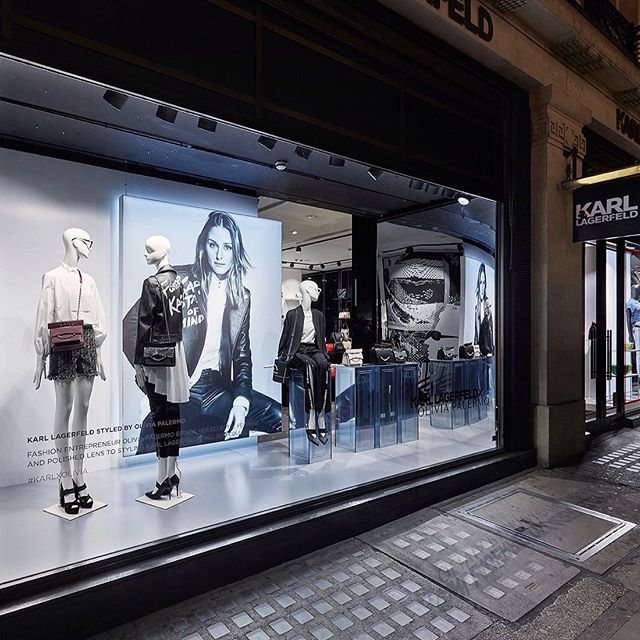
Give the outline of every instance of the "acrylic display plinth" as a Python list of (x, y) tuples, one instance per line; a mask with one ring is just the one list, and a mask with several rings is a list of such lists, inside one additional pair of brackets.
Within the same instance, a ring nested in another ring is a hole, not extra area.
[(306, 427), (309, 422), (309, 414), (305, 412), (305, 400), (304, 377), (302, 372), (298, 370), (291, 370), (289, 380), (289, 455), (298, 462), (306, 464), (328, 460), (332, 458), (332, 444), (331, 411), (324, 413), (327, 438), (326, 444), (315, 445), (307, 439)]
[(417, 401), (419, 365), (415, 363), (386, 365), (365, 365), (357, 367), (336, 366), (336, 446), (356, 452), (418, 439), (418, 410)]
[(418, 393), (418, 385), (420, 366), (418, 363), (406, 363), (398, 366), (399, 386), (398, 393), (399, 397), (398, 402), (398, 436), (399, 442), (404, 443), (417, 440), (419, 436)]
[(336, 399), (336, 446), (355, 452), (364, 451), (374, 448), (374, 434), (376, 403), (375, 398), (376, 367), (371, 365), (352, 367), (338, 365), (336, 369), (335, 387)]
[(491, 358), (480, 357), (471, 359), (441, 360), (430, 360), (428, 364), (428, 375), (429, 395), (431, 399), (430, 414), (431, 427), (452, 429), (476, 423), (487, 417), (491, 399), (490, 388)]

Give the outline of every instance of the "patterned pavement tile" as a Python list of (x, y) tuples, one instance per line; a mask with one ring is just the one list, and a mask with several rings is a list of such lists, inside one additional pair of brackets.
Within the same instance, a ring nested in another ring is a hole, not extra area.
[(463, 520), (427, 509), (360, 536), (362, 540), (460, 595), (511, 621), (517, 620), (540, 603), (578, 573), (577, 569), (528, 548), (485, 531)]

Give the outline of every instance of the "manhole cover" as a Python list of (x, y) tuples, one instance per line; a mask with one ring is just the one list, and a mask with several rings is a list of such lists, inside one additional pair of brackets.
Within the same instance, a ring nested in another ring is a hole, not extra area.
[(481, 498), (454, 511), (461, 516), (548, 552), (577, 561), (585, 561), (637, 525), (632, 523), (542, 494), (538, 494), (524, 489), (515, 489)]

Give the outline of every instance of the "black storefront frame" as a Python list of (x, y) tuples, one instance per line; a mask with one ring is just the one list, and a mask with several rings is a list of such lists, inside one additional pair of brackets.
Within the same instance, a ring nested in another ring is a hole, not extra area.
[[(500, 420), (504, 453), (492, 452), (387, 479), (369, 486), (357, 487), (342, 495), (328, 497), (254, 518), (251, 522), (236, 523), (157, 544), (117, 558), (102, 559), (97, 563), (15, 586), (10, 593), (2, 593), (2, 614), (16, 613), (10, 618), (16, 630), (28, 618), (34, 629), (55, 612), (58, 605), (64, 610), (73, 611), (76, 605), (65, 591), (103, 574), (111, 573), (115, 581), (105, 587), (107, 600), (115, 603), (118, 591), (112, 591), (115, 584), (126, 593), (137, 581), (126, 569), (137, 566), (143, 584), (152, 585), (168, 566), (166, 558), (183, 554), (185, 575), (193, 575), (199, 547), (208, 545), (212, 566), (220, 566), (220, 558), (215, 559), (215, 547), (225, 540), (243, 544), (241, 532), (250, 526), (266, 535), (284, 521), (290, 521), (292, 531), (303, 532), (313, 510), (334, 521), (332, 532), (325, 540), (334, 541), (359, 530), (363, 526), (372, 526), (457, 492), (484, 483), (483, 473), (489, 475), (492, 480), (535, 463), (532, 454), (530, 384), (530, 237), (529, 233), (530, 123), (527, 95), (443, 43), (423, 33), (394, 14), (381, 8), (366, 12), (369, 19), (385, 20), (410, 37), (423, 39), (450, 64), (470, 71), (483, 83), (500, 93), (505, 110), (498, 137), (502, 146), (499, 185), (478, 194), (503, 201), (497, 232), (498, 237), (496, 297), (501, 303), (502, 330), (498, 332), (502, 366), (498, 367), (498, 392), (501, 399)], [(152, 73), (139, 70), (129, 62), (130, 73), (123, 78), (120, 63), (94, 70), (93, 79), (133, 90), (181, 105), (180, 97), (158, 84)], [(474, 182), (467, 177), (458, 181), (442, 169), (434, 179), (409, 159), (387, 149), (371, 155), (378, 165), (469, 189)], [(258, 544), (249, 555), (250, 560), (232, 568), (228, 562), (222, 583), (290, 557), (292, 548), (277, 548), (263, 558)], [(117, 166), (107, 159), (85, 158), (80, 154), (31, 146), (3, 139), (4, 146), (105, 166)], [(77, 73), (72, 47), (59, 43), (40, 62)], [(386, 514), (364, 517), (363, 510), (340, 516), (340, 506), (355, 499), (386, 506)], [(117, 615), (87, 623), (85, 630), (95, 631), (144, 612), (145, 603), (137, 603), (138, 607), (124, 609)], [(375, 277), (372, 283), (364, 279), (359, 283), (363, 320), (369, 313), (376, 318)], [(362, 160), (367, 146), (344, 137), (335, 149), (343, 155)], [(2, 39), (2, 50), (15, 54), (36, 54), (30, 43), (22, 49), (20, 41)], [(377, 223), (374, 219), (353, 217), (362, 242)], [(306, 136), (298, 121), (291, 118), (293, 135), (286, 136), (311, 145), (316, 133)], [(80, 603), (91, 604), (99, 591), (99, 579), (87, 584)], [(158, 176), (154, 169), (144, 166), (128, 165), (127, 171)], [(363, 254), (362, 273), (366, 273), (371, 263), (371, 252)], [(193, 583), (199, 589), (215, 586), (201, 578)], [(172, 592), (170, 588), (160, 601), (158, 607), (171, 601)], [(265, 130), (277, 136), (281, 123)], [(427, 496), (423, 494), (424, 486), (438, 487)], [(459, 483), (454, 490), (450, 476), (454, 472)], [(44, 601), (39, 601), (39, 595), (54, 590)], [(46, 637), (56, 637), (55, 624)], [(346, 516), (348, 525), (335, 523)], [(395, 502), (389, 502), (389, 492), (396, 496)]]

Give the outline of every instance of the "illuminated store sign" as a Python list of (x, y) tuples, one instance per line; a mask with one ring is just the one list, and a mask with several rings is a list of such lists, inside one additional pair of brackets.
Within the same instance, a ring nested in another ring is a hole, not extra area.
[(640, 227), (640, 178), (626, 178), (578, 188), (573, 194), (573, 242), (582, 242), (590, 240), (614, 238), (637, 234)]

